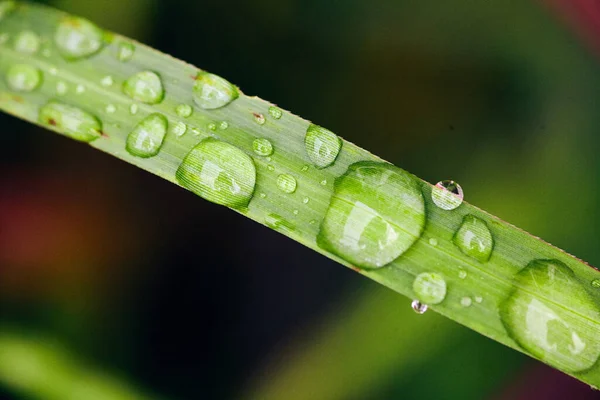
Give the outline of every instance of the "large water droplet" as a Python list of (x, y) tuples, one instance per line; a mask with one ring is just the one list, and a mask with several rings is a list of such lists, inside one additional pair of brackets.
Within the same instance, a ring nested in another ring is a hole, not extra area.
[(418, 300), (413, 300), (411, 304), (412, 309), (418, 314), (423, 314), (428, 310), (428, 306), (427, 305), (422, 303)]
[(158, 104), (163, 100), (165, 93), (161, 78), (155, 72), (149, 71), (142, 71), (128, 78), (123, 84), (123, 92), (133, 99), (149, 104)]
[(233, 145), (211, 138), (202, 141), (189, 152), (177, 170), (176, 177), (180, 184), (198, 195), (212, 202), (234, 208), (239, 208), (247, 206), (252, 197), (256, 181), (256, 170), (252, 158)]
[(14, 46), (15, 50), (23, 54), (31, 55), (37, 53), (40, 47), (41, 40), (37, 34), (31, 31), (21, 31), (16, 37), (14, 42)]
[(76, 140), (84, 142), (90, 142), (100, 137), (102, 133), (102, 125), (99, 119), (90, 113), (79, 108), (62, 103), (51, 101), (41, 108), (39, 114), (39, 122), (45, 125), (53, 127), (68, 136)]
[(600, 355), (600, 342), (599, 338), (600, 326), (600, 312), (598, 306), (578, 281), (572, 270), (558, 260), (534, 260), (515, 275), (513, 290), (509, 296), (500, 306), (500, 315), (509, 334), (520, 346), (543, 361), (558, 369), (569, 372), (580, 372), (591, 368), (597, 361)]
[(438, 182), (432, 189), (431, 193), (433, 202), (440, 208), (444, 210), (453, 210), (457, 208), (462, 204), (464, 197), (463, 190), (459, 184), (450, 180)]
[(432, 272), (426, 272), (418, 275), (413, 282), (413, 290), (420, 301), (426, 304), (440, 304), (444, 299), (447, 291), (446, 282), (442, 275)]
[(236, 87), (226, 80), (216, 75), (206, 72), (199, 72), (196, 78), (193, 88), (193, 98), (195, 103), (200, 107), (204, 109), (215, 109), (223, 107), (227, 105), (239, 97), (239, 92)]
[(127, 138), (126, 149), (132, 155), (143, 158), (148, 158), (156, 155), (160, 150), (167, 132), (168, 124), (167, 119), (163, 114), (155, 113), (148, 116), (138, 123), (134, 129), (129, 134)]
[(6, 74), (6, 79), (8, 86), (12, 89), (17, 91), (28, 92), (32, 91), (39, 87), (42, 80), (42, 74), (40, 70), (28, 64), (16, 64), (9, 68)]
[(339, 153), (342, 146), (342, 140), (332, 132), (317, 125), (311, 124), (308, 128), (305, 137), (305, 148), (310, 160), (319, 168), (324, 168), (333, 164)]
[(453, 237), (454, 244), (465, 254), (481, 262), (485, 262), (489, 260), (493, 249), (494, 243), (492, 235), (485, 221), (472, 215), (466, 215), (460, 227)]
[(256, 154), (262, 156), (270, 156), (273, 152), (273, 147), (271, 143), (268, 139), (262, 138), (258, 138), (253, 141), (253, 149)]
[(133, 44), (126, 42), (120, 42), (118, 47), (117, 54), (117, 59), (122, 62), (126, 62), (130, 60), (133, 56), (135, 52), (135, 47)]
[(344, 175), (335, 181), (334, 192), (318, 236), (318, 245), (361, 268), (378, 268), (390, 263), (407, 251), (421, 235), (425, 224), (425, 206), (422, 194), (414, 178), (406, 172), (389, 164), (365, 161), (352, 164)]
[(297, 187), (297, 183), (296, 179), (292, 176), (288, 174), (282, 174), (278, 176), (277, 181), (277, 187), (282, 191), (286, 193), (290, 194), (295, 192)]
[(62, 56), (68, 59), (74, 60), (85, 57), (88, 57), (100, 51), (104, 45), (103, 36), (103, 31), (94, 24), (86, 19), (75, 17), (65, 17), (59, 24), (54, 36), (55, 43)]
[(270, 106), (268, 111), (272, 118), (276, 119), (277, 120), (281, 118), (283, 113), (282, 114), (282, 110), (276, 107), (272, 106)]
[(16, 8), (16, 2), (11, 0), (6, 0), (4, 1), (0, 1), (0, 21), (10, 13)]
[(186, 133), (187, 129), (187, 125), (184, 123), (180, 121), (177, 121), (173, 126), (172, 131), (175, 135), (179, 137), (184, 135)]

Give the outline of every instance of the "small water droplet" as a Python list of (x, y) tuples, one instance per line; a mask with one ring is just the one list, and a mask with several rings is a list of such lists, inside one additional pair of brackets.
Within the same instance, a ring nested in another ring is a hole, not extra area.
[(293, 209), (293, 214), (296, 215), (300, 214), (299, 213), (299, 210), (295, 209), (294, 211)]
[(133, 56), (135, 52), (135, 47), (133, 44), (126, 42), (120, 42), (118, 47), (117, 54), (117, 59), (122, 62), (126, 62), (130, 60)]
[(445, 280), (442, 275), (432, 272), (426, 272), (418, 275), (413, 282), (413, 290), (420, 301), (429, 304), (440, 304), (445, 298), (447, 289)]
[(292, 176), (288, 174), (282, 174), (278, 176), (277, 181), (277, 187), (282, 191), (286, 193), (290, 194), (295, 192), (297, 187), (297, 183), (296, 179)]
[(481, 296), (477, 296), (476, 295), (475, 300), (477, 303), (482, 303), (483, 299)]
[(295, 228), (294, 224), (286, 220), (279, 215), (271, 213), (266, 216), (265, 220), (265, 224), (272, 229), (288, 232), (294, 232)]
[(109, 87), (113, 85), (114, 81), (112, 77), (113, 76), (107, 75), (101, 79), (101, 85), (105, 87)]
[(592, 287), (596, 288), (600, 288), (600, 279), (593, 279), (591, 283)]
[(56, 85), (56, 91), (58, 95), (62, 95), (61, 96), (66, 94), (68, 90), (68, 88), (67, 84), (63, 81), (59, 81)]
[(463, 297), (460, 302), (460, 304), (464, 307), (470, 307), (472, 303), (472, 299), (469, 297)]
[(326, 181), (325, 179), (321, 181), (320, 184), (324, 186), (326, 186), (328, 182), (327, 183), (327, 179)]
[(265, 198), (267, 197), (265, 193), (260, 193), (260, 197), (264, 199)]
[(42, 81), (42, 74), (40, 70), (28, 64), (16, 64), (9, 68), (6, 74), (6, 81), (8, 85), (12, 90), (24, 92), (30, 92), (38, 88)]
[(226, 121), (222, 121), (219, 126), (220, 129), (223, 130), (227, 130), (229, 126), (228, 122)]
[(14, 43), (14, 47), (17, 52), (28, 55), (32, 55), (38, 52), (41, 42), (39, 36), (35, 32), (29, 31), (21, 31), (15, 38)]
[(179, 104), (176, 108), (176, 114), (181, 117), (183, 118), (187, 118), (191, 116), (193, 111), (192, 107), (190, 105), (186, 104)]
[(253, 141), (253, 150), (257, 155), (262, 156), (268, 156), (272, 154), (273, 152), (273, 147), (271, 143), (268, 139), (262, 138), (258, 138)]
[(256, 170), (251, 157), (233, 145), (211, 138), (207, 138), (199, 143), (188, 153), (176, 172), (176, 178), (183, 187), (212, 202), (234, 208), (246, 207), (252, 198), (256, 182)]
[(108, 104), (105, 109), (106, 112), (110, 114), (115, 113), (116, 111), (116, 106), (112, 104)]
[(417, 300), (413, 300), (411, 304), (412, 309), (418, 314), (423, 314), (427, 311), (428, 307), (426, 304), (423, 304)]
[(515, 275), (510, 293), (507, 299), (500, 304), (500, 316), (508, 333), (522, 348), (546, 363), (560, 370), (571, 373), (587, 371), (596, 364), (600, 355), (600, 342), (597, 337), (600, 330), (600, 310), (597, 303), (581, 284), (574, 272), (559, 260), (533, 260)]
[(465, 254), (481, 262), (487, 262), (492, 254), (494, 243), (492, 235), (485, 221), (472, 215), (466, 215), (460, 227), (453, 238), (454, 244)]
[(133, 115), (137, 114), (139, 108), (137, 104), (131, 104), (129, 108), (130, 114)]
[(277, 120), (281, 118), (283, 113), (282, 114), (282, 110), (276, 107), (272, 106), (270, 106), (268, 111), (272, 118), (276, 119)]
[(86, 19), (75, 17), (65, 17), (59, 24), (55, 33), (54, 40), (57, 47), (62, 56), (68, 59), (74, 60), (90, 56), (101, 50), (104, 45), (103, 37), (104, 35), (103, 31), (94, 24)]
[(180, 121), (178, 121), (173, 125), (172, 130), (173, 134), (174, 134), (179, 137), (183, 136), (186, 133), (187, 129), (187, 125), (184, 123)]
[(263, 114), (253, 113), (254, 121), (258, 124), (260, 125), (264, 125), (266, 121), (266, 120)]
[(440, 208), (444, 210), (453, 210), (457, 208), (462, 204), (464, 197), (463, 190), (459, 184), (450, 180), (445, 180), (437, 183), (432, 189), (431, 195), (434, 203)]
[(39, 114), (39, 122), (47, 126), (51, 127), (76, 140), (84, 142), (90, 142), (100, 137), (102, 133), (102, 125), (99, 119), (93, 115), (79, 108), (62, 103), (51, 101), (41, 108)]
[(378, 268), (383, 267), (402, 255), (421, 237), (425, 224), (425, 203), (419, 186), (412, 175), (387, 163), (365, 161), (351, 164), (345, 174), (335, 180), (334, 192), (317, 238), (317, 244), (323, 249), (329, 251), (360, 268)]
[(209, 123), (207, 127), (208, 127), (208, 129), (212, 131), (216, 131), (217, 127), (218, 126), (214, 123)]
[(303, 200), (304, 205), (305, 204), (309, 203), (310, 199), (307, 197), (306, 196)]
[(194, 128), (191, 129), (193, 135), (198, 136), (201, 134), (200, 130), (198, 130), (198, 129), (194, 127)]
[(138, 123), (135, 127), (129, 134), (127, 138), (126, 149), (131, 155), (143, 158), (147, 158), (155, 156), (160, 150), (167, 132), (168, 123), (167, 119), (163, 114), (155, 113), (148, 116)]
[(317, 223), (317, 220), (313, 220), (315, 219), (311, 220), (310, 219), (309, 224), (313, 225)]
[(430, 238), (429, 240), (429, 244), (433, 246), (437, 246), (438, 244), (438, 240), (435, 238)]
[(3, 1), (0, 1), (0, 20), (4, 19), (4, 18), (16, 9), (16, 2), (11, 0), (7, 0)]
[(468, 275), (467, 271), (463, 270), (465, 269), (460, 269), (458, 275), (460, 279), (465, 279)]
[(84, 86), (80, 84), (79, 83), (76, 87), (76, 92), (77, 94), (81, 94), (85, 92), (85, 90), (86, 90)]
[(269, 171), (274, 171), (275, 169), (276, 168), (272, 165), (268, 165), (267, 168)]
[(165, 93), (161, 78), (155, 72), (149, 71), (142, 71), (128, 78), (123, 85), (123, 92), (134, 100), (149, 104), (159, 104), (164, 98)]
[(58, 69), (55, 67), (50, 67), (48, 71), (50, 75), (56, 76), (58, 73)]
[(311, 124), (306, 131), (305, 140), (305, 148), (309, 158), (318, 168), (324, 168), (332, 165), (335, 161), (342, 147), (342, 140), (332, 132), (317, 125)]
[(196, 78), (193, 88), (193, 97), (194, 101), (200, 108), (207, 109), (217, 109), (227, 105), (239, 97), (239, 92), (237, 88), (226, 80), (216, 75), (206, 72), (199, 72)]
[(304, 165), (301, 169), (302, 172), (304, 172), (308, 171), (309, 167), (308, 165)]

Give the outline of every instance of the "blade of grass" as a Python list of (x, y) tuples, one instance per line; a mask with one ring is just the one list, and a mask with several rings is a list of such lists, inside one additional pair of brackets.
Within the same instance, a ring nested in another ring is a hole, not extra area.
[[(266, 225), (396, 291), (429, 304), (432, 309), (491, 338), (541, 360), (593, 386), (600, 385), (600, 369), (597, 362), (600, 352), (600, 273), (582, 261), (464, 202), (451, 211), (448, 203), (435, 204), (431, 196), (442, 191), (344, 140), (260, 99), (244, 95), (226, 81), (121, 36), (97, 30), (95, 26), (45, 6), (0, 1), (0, 72), (6, 78), (0, 82), (0, 109), (81, 141), (126, 161)], [(23, 40), (22, 31), (32, 31), (41, 38), (40, 47)], [(200, 98), (194, 91), (198, 85), (205, 89)], [(62, 35), (56, 39), (58, 26), (62, 26)], [(180, 105), (191, 106), (191, 115)], [(43, 78), (38, 85), (35, 71)]]

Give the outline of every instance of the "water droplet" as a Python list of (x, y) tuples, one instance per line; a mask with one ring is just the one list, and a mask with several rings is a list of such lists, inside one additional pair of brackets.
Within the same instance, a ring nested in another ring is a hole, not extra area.
[(65, 17), (59, 24), (54, 36), (54, 41), (62, 56), (68, 59), (75, 60), (81, 58), (88, 57), (100, 51), (104, 45), (103, 38), (104, 32), (94, 24), (88, 20), (76, 17)]
[(106, 112), (110, 114), (116, 112), (116, 106), (112, 104), (108, 104), (105, 109)]
[(308, 171), (309, 167), (308, 165), (304, 165), (301, 169), (302, 172), (304, 172)]
[(271, 213), (266, 216), (265, 220), (265, 224), (272, 229), (288, 232), (294, 232), (295, 228), (294, 224), (286, 220), (279, 215)]
[(183, 136), (186, 133), (187, 129), (187, 125), (184, 123), (180, 121), (178, 121), (173, 125), (172, 130), (173, 134), (174, 134), (179, 137)]
[(281, 118), (283, 113), (282, 114), (282, 110), (276, 107), (272, 106), (270, 106), (268, 111), (272, 118), (276, 119), (277, 120)]
[(158, 104), (163, 100), (165, 93), (161, 78), (155, 72), (149, 71), (142, 71), (128, 78), (123, 85), (123, 92), (134, 100), (149, 104)]
[(325, 179), (321, 181), (320, 184), (324, 186), (326, 186), (328, 182), (327, 183), (327, 179), (326, 181)]
[(155, 156), (160, 150), (167, 132), (168, 123), (167, 119), (163, 114), (155, 113), (148, 116), (138, 123), (135, 127), (129, 134), (127, 138), (126, 149), (132, 155), (143, 158), (147, 158)]
[(273, 165), (268, 165), (267, 168), (269, 171), (274, 171), (275, 169)]
[(246, 207), (251, 199), (253, 194), (256, 181), (256, 170), (251, 157), (233, 145), (211, 138), (207, 138), (194, 147), (187, 155), (178, 169), (176, 175), (177, 179), (182, 186), (202, 197), (212, 202), (234, 208)]
[(428, 306), (425, 304), (423, 304), (417, 300), (413, 300), (411, 304), (412, 309), (418, 314), (423, 314), (428, 310)]
[(55, 67), (50, 67), (48, 71), (50, 75), (56, 76), (58, 73), (58, 69)]
[(481, 296), (477, 296), (476, 295), (475, 300), (477, 303), (482, 303), (483, 299)]
[(492, 235), (485, 221), (472, 215), (466, 215), (460, 227), (454, 236), (453, 239), (454, 244), (465, 254), (481, 262), (485, 262), (489, 260), (493, 249), (494, 243)]
[(334, 193), (320, 230), (317, 242), (320, 247), (337, 255), (360, 268), (377, 268), (385, 266), (403, 254), (422, 234), (425, 223), (425, 206), (423, 196), (415, 179), (405, 171), (386, 163), (370, 162), (366, 161), (352, 164), (343, 176), (335, 180)]
[(470, 307), (472, 303), (472, 299), (469, 297), (463, 297), (460, 302), (460, 304), (464, 307)]
[(314, 220), (309, 221), (309, 224), (313, 225), (317, 223), (317, 220), (312, 219)]
[(187, 104), (179, 104), (176, 108), (176, 114), (182, 118), (186, 118), (190, 117), (193, 111), (191, 106)]
[(14, 46), (15, 50), (23, 54), (32, 55), (38, 52), (40, 45), (40, 40), (39, 36), (35, 33), (31, 31), (22, 31), (15, 37)]
[(282, 174), (278, 176), (277, 181), (277, 187), (282, 191), (286, 193), (290, 194), (295, 192), (297, 187), (297, 183), (296, 179), (292, 176), (288, 174)]
[(271, 143), (268, 139), (262, 138), (258, 138), (253, 141), (253, 149), (256, 154), (260, 156), (268, 156), (272, 154), (273, 152), (273, 147)]
[(126, 42), (120, 42), (118, 47), (117, 54), (117, 59), (122, 62), (126, 62), (130, 60), (133, 56), (135, 52), (135, 47), (133, 44)]
[(332, 132), (317, 125), (311, 124), (308, 128), (305, 137), (305, 148), (310, 160), (319, 168), (324, 168), (333, 164), (339, 153), (342, 146), (342, 140)]
[(265, 198), (267, 197), (265, 193), (260, 193), (260, 197), (264, 199)]
[(217, 127), (215, 123), (209, 123), (207, 126), (209, 130), (214, 131), (216, 131)]
[(305, 204), (309, 203), (310, 199), (307, 197), (306, 196), (303, 200), (304, 205)]
[(114, 81), (112, 77), (113, 76), (108, 75), (108, 76), (103, 77), (101, 81), (101, 85), (105, 87), (109, 87), (113, 85)]
[(220, 129), (223, 130), (227, 130), (229, 126), (228, 122), (226, 121), (222, 121), (219, 126)]
[(9, 14), (16, 9), (16, 2), (11, 0), (7, 0), (3, 1), (0, 1), (0, 21), (4, 18)]
[(596, 288), (600, 288), (600, 279), (593, 279), (591, 283), (592, 287)]
[(431, 193), (433, 202), (440, 208), (444, 210), (454, 210), (462, 204), (464, 197), (463, 190), (459, 184), (450, 180), (445, 180), (437, 183), (432, 189)]
[(194, 127), (194, 128), (191, 129), (192, 134), (196, 136), (199, 136), (201, 133), (199, 129), (198, 131), (198, 129)]
[(510, 336), (523, 348), (541, 360), (558, 369), (572, 373), (588, 370), (596, 363), (600, 355), (600, 341), (597, 336), (600, 331), (600, 311), (594, 300), (579, 282), (572, 270), (558, 260), (534, 260), (515, 275), (512, 293), (508, 297), (500, 306), (500, 316)]
[(445, 298), (447, 289), (445, 280), (441, 275), (433, 272), (426, 272), (418, 275), (413, 282), (413, 290), (420, 301), (429, 304), (440, 304)]
[(293, 214), (296, 215), (300, 214), (299, 213), (299, 210), (295, 209), (294, 211), (293, 209)]
[(467, 271), (463, 270), (465, 269), (460, 269), (458, 275), (460, 279), (465, 279), (468, 275)]
[(193, 87), (193, 97), (194, 101), (200, 108), (207, 109), (217, 109), (227, 105), (239, 97), (238, 89), (228, 81), (216, 75), (206, 72), (199, 72)]
[(266, 121), (266, 120), (263, 114), (253, 113), (254, 121), (258, 124), (260, 125), (264, 125)]
[(429, 240), (429, 244), (433, 246), (437, 246), (438, 244), (438, 240), (435, 238), (430, 238)]
[(79, 108), (62, 103), (51, 101), (41, 108), (39, 114), (39, 122), (48, 126), (53, 127), (68, 136), (76, 140), (84, 142), (90, 142), (100, 137), (102, 133), (102, 125), (99, 119), (93, 115)]
[(68, 88), (67, 84), (63, 81), (59, 81), (56, 85), (56, 91), (58, 95), (64, 95), (67, 93), (68, 89)]
[(76, 88), (76, 92), (77, 94), (81, 94), (85, 92), (85, 90), (86, 90), (84, 86), (80, 84), (78, 84)]
[(137, 104), (131, 104), (129, 108), (130, 114), (134, 115), (137, 114), (139, 108)]
[(16, 64), (9, 68), (6, 74), (6, 80), (8, 85), (12, 90), (26, 92), (30, 92), (38, 88), (42, 80), (42, 74), (40, 70), (27, 64)]

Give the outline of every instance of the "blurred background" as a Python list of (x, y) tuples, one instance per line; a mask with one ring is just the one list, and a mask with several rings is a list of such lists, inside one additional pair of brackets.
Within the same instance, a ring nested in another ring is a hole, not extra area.
[[(598, 399), (600, 395), (581, 383), (432, 313), (417, 316), (406, 299), (266, 228), (107, 155), (5, 115), (0, 115), (0, 352), (0, 398), (53, 400), (206, 399), (565, 399)], [(594, 264), (599, 265), (600, 135), (600, 8), (596, 0), (255, 0), (251, 1), (57, 0), (46, 3), (91, 19), (106, 28), (130, 36), (170, 54), (228, 78), (248, 94), (260, 96), (328, 128), (430, 182), (451, 178), (461, 183), (468, 201)]]

